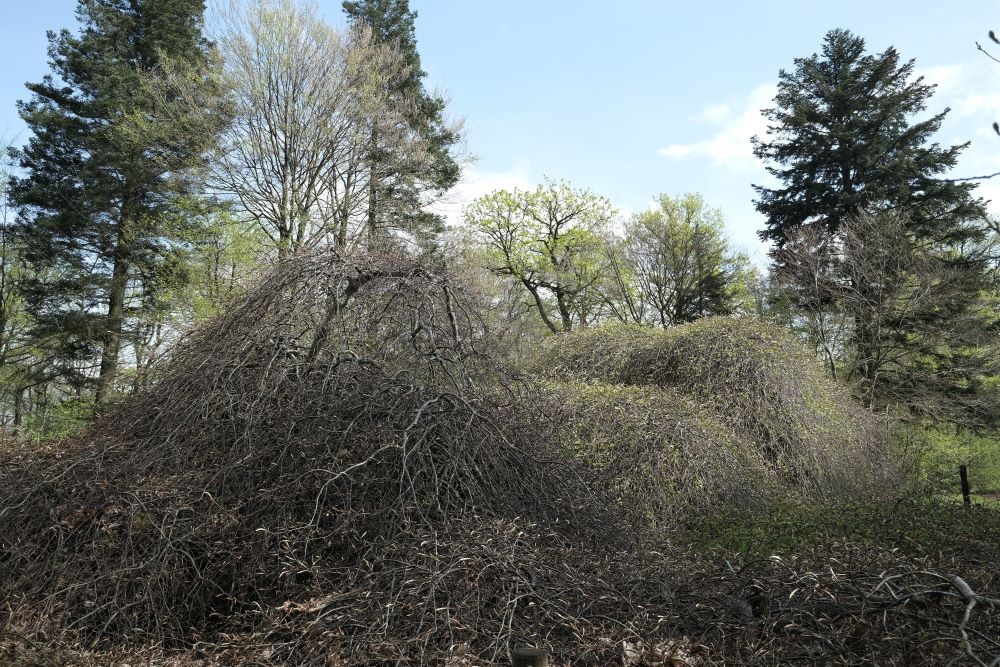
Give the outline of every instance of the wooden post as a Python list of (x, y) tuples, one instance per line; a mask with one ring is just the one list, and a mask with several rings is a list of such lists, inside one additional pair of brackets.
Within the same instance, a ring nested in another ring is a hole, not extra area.
[(540, 648), (523, 647), (512, 650), (512, 667), (548, 667), (549, 664), (547, 652)]
[(963, 499), (963, 504), (967, 507), (971, 505), (970, 496), (970, 490), (967, 471), (967, 466), (964, 464), (960, 464), (960, 473), (961, 487)]

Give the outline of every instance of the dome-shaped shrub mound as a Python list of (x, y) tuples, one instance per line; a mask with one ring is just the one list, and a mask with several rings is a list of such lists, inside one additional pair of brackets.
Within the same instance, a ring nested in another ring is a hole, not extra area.
[(525, 415), (527, 390), (491, 353), (491, 341), (471, 295), (435, 267), (410, 260), (322, 253), (290, 259), (277, 267), (241, 305), (195, 332), (172, 353), (152, 387), (101, 418), (85, 437), (34, 455), (12, 451), (0, 464), (0, 626), (36, 644), (40, 636), (82, 646), (103, 642), (131, 645), (197, 646), (209, 653), (245, 642), (260, 649), (232, 663), (369, 665), (442, 663), (457, 651), (476, 656), (476, 664), (507, 664), (507, 648), (514, 642), (545, 641), (558, 654), (588, 655), (605, 665), (625, 641), (670, 637), (672, 613), (656, 602), (637, 612), (630, 597), (648, 586), (663, 591), (636, 545), (641, 538), (624, 508), (595, 496), (585, 479), (588, 469), (568, 463), (532, 433), (539, 420)]
[(757, 507), (775, 498), (777, 481), (757, 449), (692, 400), (676, 391), (652, 386), (628, 386), (590, 383), (546, 383), (535, 397), (543, 411), (553, 417), (545, 422), (544, 439), (594, 471), (597, 486), (632, 510), (637, 511), (653, 526), (671, 527), (718, 511), (720, 507)]
[(532, 365), (538, 375), (561, 381), (572, 380), (640, 386), (651, 385), (678, 390), (716, 413), (721, 422), (754, 444), (768, 465), (790, 485), (821, 497), (846, 497), (875, 490), (876, 481), (894, 473), (888, 459), (885, 427), (824, 373), (814, 356), (789, 332), (755, 319), (709, 318), (667, 330), (622, 326), (585, 330), (552, 337), (543, 344)]

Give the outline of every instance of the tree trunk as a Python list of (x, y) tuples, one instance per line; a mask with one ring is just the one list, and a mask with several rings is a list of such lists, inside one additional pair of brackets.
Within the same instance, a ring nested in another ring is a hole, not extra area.
[(344, 181), (344, 195), (337, 208), (337, 232), (335, 240), (335, 247), (342, 249), (347, 248), (350, 204), (349, 202), (352, 185), (352, 172), (349, 172)]
[(278, 226), (278, 254), (279, 258), (287, 257), (292, 251), (292, 230), (290, 221), (281, 220)]
[(823, 342), (824, 353), (825, 352), (830, 370), (832, 379), (837, 380), (836, 360), (832, 351), (829, 345)]
[(12, 430), (12, 434), (15, 438), (20, 435), (20, 428), (22, 424), (22, 411), (23, 397), (25, 391), (23, 387), (18, 387), (14, 396), (14, 408)]
[(367, 221), (369, 249), (374, 248), (377, 238), (377, 168), (375, 158), (376, 149), (378, 138), (377, 131), (373, 128), (371, 132), (371, 142), (369, 158), (369, 182), (368, 211)]
[(124, 320), (124, 305), (127, 282), (128, 262), (119, 252), (116, 256), (112, 274), (108, 309), (99, 375), (95, 396), (95, 403), (99, 405), (105, 403), (113, 392), (118, 366)]
[(555, 290), (557, 304), (560, 315), (563, 331), (568, 332), (572, 330), (572, 315), (568, 306), (564, 295), (561, 290)]
[(529, 292), (533, 298), (536, 307), (542, 320), (552, 333), (558, 333), (559, 331), (549, 316), (536, 286), (528, 280), (522, 278), (521, 282)]

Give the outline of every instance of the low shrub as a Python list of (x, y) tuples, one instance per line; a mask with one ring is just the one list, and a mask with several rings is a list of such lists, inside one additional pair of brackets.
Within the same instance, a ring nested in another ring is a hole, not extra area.
[(777, 496), (779, 482), (765, 463), (757, 448), (743, 437), (726, 427), (711, 413), (676, 391), (650, 386), (627, 386), (590, 383), (547, 383), (539, 389), (536, 406), (550, 419), (540, 420), (536, 431), (550, 444), (593, 469), (599, 487), (633, 510), (638, 510), (651, 525), (669, 528), (730, 507), (764, 507)]

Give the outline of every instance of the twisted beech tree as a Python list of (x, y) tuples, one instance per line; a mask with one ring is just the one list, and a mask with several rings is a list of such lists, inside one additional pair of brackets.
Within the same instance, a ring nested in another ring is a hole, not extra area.
[(475, 231), (487, 254), (487, 267), (498, 275), (510, 277), (526, 291), (531, 305), (551, 332), (571, 331), (575, 326), (587, 325), (599, 316), (604, 300), (600, 292), (609, 270), (605, 247), (611, 224), (617, 213), (608, 200), (585, 190), (575, 189), (565, 182), (547, 181), (533, 190), (499, 190), (478, 199), (465, 209), (465, 220)]

